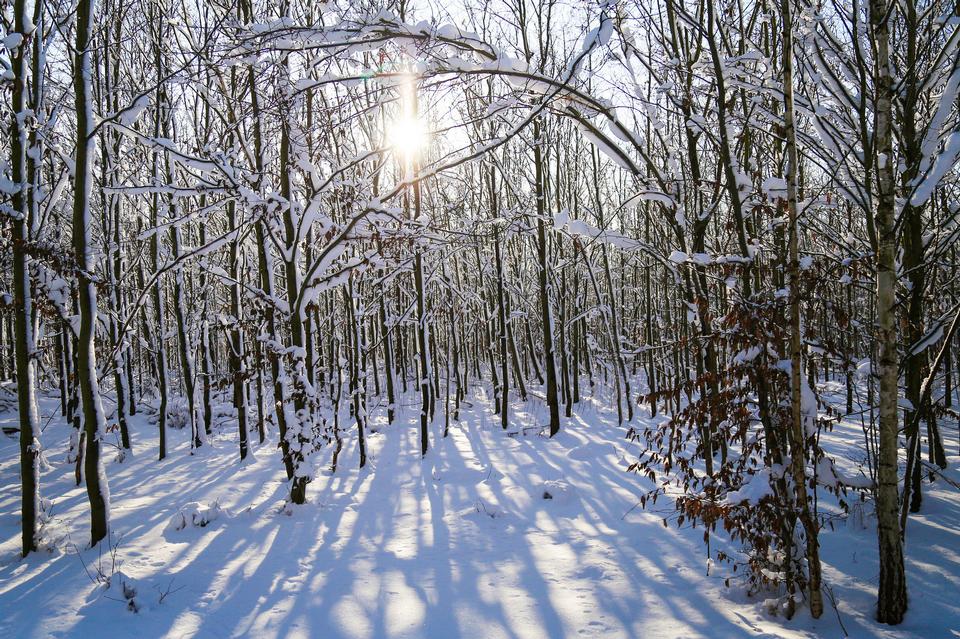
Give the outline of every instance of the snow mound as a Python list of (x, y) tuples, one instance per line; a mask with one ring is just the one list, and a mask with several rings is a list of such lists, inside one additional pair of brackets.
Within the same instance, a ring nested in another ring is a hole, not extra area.
[(111, 610), (122, 605), (130, 612), (137, 613), (145, 608), (138, 595), (140, 588), (136, 581), (118, 569), (108, 576), (101, 576), (97, 581), (96, 587), (87, 598), (87, 604), (99, 607), (108, 605)]
[(510, 514), (498, 505), (489, 503), (482, 500), (477, 500), (473, 505), (458, 512), (459, 518), (463, 520), (484, 521), (501, 521), (510, 518)]
[(220, 506), (218, 502), (205, 506), (198, 502), (189, 502), (171, 517), (165, 529), (166, 534), (178, 532), (187, 528), (204, 528), (222, 517), (227, 518), (231, 517), (230, 512)]
[(569, 483), (561, 479), (559, 480), (548, 480), (540, 484), (538, 488), (539, 492), (538, 496), (546, 503), (556, 505), (568, 505), (574, 500), (575, 494), (575, 490)]
[(186, 398), (182, 397), (175, 397), (170, 399), (167, 408), (167, 427), (179, 430), (187, 427), (190, 423), (190, 412), (189, 405)]

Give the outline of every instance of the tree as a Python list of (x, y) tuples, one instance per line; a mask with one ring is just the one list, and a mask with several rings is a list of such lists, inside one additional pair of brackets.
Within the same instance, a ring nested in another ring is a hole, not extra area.
[(870, 22), (876, 49), (875, 74), (876, 100), (875, 147), (879, 191), (876, 206), (876, 226), (878, 239), (876, 300), (877, 310), (877, 344), (880, 351), (879, 364), (880, 389), (879, 404), (879, 439), (876, 501), (880, 562), (880, 577), (878, 597), (877, 618), (881, 623), (900, 624), (907, 607), (907, 597), (902, 542), (898, 514), (899, 501), (897, 471), (898, 435), (898, 354), (896, 324), (896, 288), (897, 282), (895, 205), (892, 125), (893, 81), (890, 68), (889, 4), (885, 0), (870, 0)]
[(39, 419), (36, 407), (36, 381), (35, 374), (36, 342), (33, 330), (34, 313), (30, 272), (29, 248), (34, 217), (31, 202), (37, 197), (28, 181), (28, 157), (27, 150), (29, 143), (26, 127), (28, 84), (29, 80), (27, 72), (31, 37), (35, 32), (34, 21), (28, 16), (25, 0), (17, 0), (14, 4), (14, 33), (7, 37), (19, 40), (12, 49), (13, 92), (10, 131), (11, 148), (13, 228), (13, 273), (14, 303), (17, 310), (14, 321), (15, 360), (20, 433), (21, 514), (22, 532), (21, 552), (23, 556), (37, 549), (38, 517), (40, 513), (39, 463), (41, 451), (39, 437)]
[(808, 562), (809, 602), (811, 614), (814, 618), (820, 618), (823, 610), (821, 587), (818, 530), (818, 525), (808, 503), (805, 469), (807, 419), (804, 413), (802, 362), (802, 333), (800, 292), (799, 235), (797, 188), (799, 160), (794, 119), (793, 64), (793, 22), (791, 12), (791, 0), (781, 0), (784, 112), (784, 134), (787, 150), (786, 190), (789, 222), (789, 252), (791, 387), (791, 439), (793, 480), (800, 518), (805, 530)]
[(106, 421), (101, 400), (96, 359), (95, 328), (97, 313), (97, 294), (94, 279), (92, 224), (90, 205), (93, 160), (96, 144), (91, 87), (92, 71), (91, 33), (95, 18), (95, 0), (78, 0), (73, 80), (75, 94), (76, 122), (76, 140), (72, 235), (78, 282), (80, 321), (78, 344), (78, 384), (81, 399), (86, 446), (84, 454), (84, 474), (91, 514), (91, 547), (107, 536), (109, 525), (109, 491), (101, 453), (101, 441), (106, 431)]

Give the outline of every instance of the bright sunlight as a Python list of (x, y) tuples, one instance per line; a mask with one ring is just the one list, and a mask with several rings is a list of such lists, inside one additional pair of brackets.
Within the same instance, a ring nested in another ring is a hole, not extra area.
[(388, 135), (388, 139), (392, 148), (408, 159), (413, 157), (429, 144), (429, 132), (424, 122), (418, 118), (406, 116), (393, 123)]
[(410, 74), (404, 74), (400, 83), (401, 116), (392, 124), (387, 133), (387, 137), (392, 149), (403, 157), (405, 161), (411, 161), (429, 142), (429, 132), (425, 123), (419, 116), (418, 109), (418, 100), (415, 77)]

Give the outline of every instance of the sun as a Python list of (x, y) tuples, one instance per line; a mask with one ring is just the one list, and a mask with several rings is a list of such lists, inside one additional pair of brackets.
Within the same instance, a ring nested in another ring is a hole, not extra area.
[(399, 112), (387, 131), (387, 139), (393, 151), (407, 164), (416, 158), (427, 146), (430, 140), (430, 134), (425, 122), (420, 116), (417, 93), (416, 78), (413, 74), (406, 73), (400, 76), (397, 88), (399, 89)]
[(415, 157), (429, 144), (430, 136), (425, 123), (419, 118), (407, 116), (393, 122), (388, 133), (388, 140), (392, 149), (397, 153), (408, 159)]

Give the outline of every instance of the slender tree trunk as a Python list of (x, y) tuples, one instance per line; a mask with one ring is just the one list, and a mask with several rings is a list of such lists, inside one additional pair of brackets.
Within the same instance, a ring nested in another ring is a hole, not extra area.
[[(13, 115), (11, 119), (11, 131), (12, 177), (16, 190), (13, 196), (13, 238), (14, 340), (19, 422), (21, 493), (21, 550), (23, 557), (36, 549), (37, 521), (40, 507), (39, 478), (39, 421), (35, 400), (36, 384), (33, 360), (36, 356), (36, 345), (32, 323), (33, 307), (29, 257), (27, 250), (29, 241), (30, 213), (27, 198), (27, 132), (20, 126), (20, 118)], [(13, 114), (25, 113), (27, 88), (26, 67), (28, 45), (24, 42), (12, 52), (13, 77)], [(26, 37), (28, 18), (25, 0), (16, 0), (14, 7), (14, 29)]]
[[(188, 420), (190, 428), (192, 448), (199, 448), (203, 442), (202, 432), (197, 421), (195, 371), (193, 356), (193, 348), (188, 328), (186, 315), (187, 303), (184, 290), (185, 286), (183, 271), (182, 267), (177, 267), (174, 273), (173, 284), (174, 308), (177, 327), (181, 374), (185, 389), (188, 411)], [(170, 230), (172, 259), (177, 260), (179, 256), (180, 234), (179, 225), (173, 224)], [(168, 179), (171, 177), (168, 166)], [(179, 216), (173, 215), (174, 220)]]
[(542, 325), (544, 365), (546, 381), (545, 394), (550, 416), (549, 421), (549, 432), (551, 437), (557, 434), (560, 428), (560, 410), (558, 393), (556, 363), (554, 349), (554, 324), (550, 298), (549, 247), (546, 226), (546, 198), (543, 173), (542, 142), (539, 117), (533, 120), (533, 138), (536, 208), (537, 218), (537, 235), (540, 319)]
[(384, 369), (387, 397), (387, 411), (388, 423), (392, 424), (395, 419), (396, 404), (394, 374), (393, 333), (392, 329), (388, 324), (385, 297), (385, 289), (381, 283), (378, 302), (379, 306), (379, 313), (384, 353)]
[(877, 618), (881, 623), (900, 624), (907, 609), (907, 595), (902, 542), (898, 514), (898, 473), (897, 464), (898, 442), (898, 354), (896, 324), (896, 237), (892, 131), (893, 80), (890, 65), (888, 0), (870, 0), (870, 16), (876, 50), (876, 124), (875, 135), (879, 174), (879, 191), (877, 199), (876, 226), (879, 239), (879, 251), (877, 257), (877, 342), (880, 353), (879, 369), (880, 383), (878, 478), (876, 501), (880, 566)]
[[(814, 618), (819, 618), (824, 610), (821, 589), (821, 568), (819, 556), (818, 524), (809, 504), (805, 474), (806, 440), (802, 385), (802, 352), (798, 211), (797, 192), (798, 156), (794, 118), (793, 67), (793, 27), (790, 6), (791, 0), (781, 0), (783, 51), (784, 120), (787, 155), (787, 170), (786, 174), (789, 235), (790, 331), (791, 377), (791, 423), (792, 473), (799, 517), (805, 528), (810, 612)], [(809, 417), (812, 422), (816, 415)]]
[[(300, 275), (298, 261), (299, 257), (297, 228), (291, 207), (287, 206), (284, 212), (283, 219), (287, 242), (283, 263), (289, 312), (288, 317), (292, 354), (292, 365), (294, 384), (292, 391), (296, 423), (295, 432), (291, 432), (289, 423), (286, 437), (290, 456), (294, 471), (291, 487), (291, 501), (296, 504), (306, 503), (306, 488), (309, 478), (303, 465), (305, 449), (308, 444), (307, 435), (310, 431), (310, 416), (306, 408), (306, 399), (303, 384), (296, 379), (305, 374), (304, 347), (303, 309), (300, 303)], [(281, 194), (287, 202), (291, 202), (292, 194), (290, 168), (290, 134), (289, 123), (285, 122), (281, 128), (280, 153), (280, 170)]]
[[(500, 412), (501, 426), (504, 431), (508, 428), (509, 416), (509, 387), (508, 364), (507, 335), (507, 319), (504, 282), (504, 273), (501, 249), (502, 238), (498, 227), (494, 235), (495, 262), (497, 277), (497, 302), (499, 326), (500, 394)], [(488, 178), (489, 185), (491, 214), (495, 219), (499, 215), (494, 171), (491, 166)]]
[[(205, 435), (210, 435), (212, 431), (211, 377), (212, 371), (210, 335), (208, 318), (210, 294), (208, 290), (208, 274), (204, 271), (200, 273), (199, 288), (203, 297), (200, 325), (200, 357), (201, 367), (200, 376), (202, 384), (203, 423)], [(206, 225), (200, 224), (200, 245), (204, 247), (207, 243)], [(200, 201), (201, 209), (205, 208), (207, 199), (203, 196)]]
[[(248, 437), (247, 408), (245, 388), (245, 349), (241, 319), (243, 310), (241, 306), (240, 283), (241, 272), (240, 265), (241, 256), (240, 237), (231, 242), (230, 259), (231, 282), (230, 287), (231, 326), (230, 331), (229, 360), (233, 391), (233, 403), (238, 417), (239, 452), (241, 462), (248, 456)], [(227, 207), (228, 224), (231, 231), (237, 231), (236, 209), (234, 202), (228, 202)], [(262, 386), (258, 386), (258, 394), (263, 392)]]
[(362, 400), (364, 392), (360, 386), (359, 372), (362, 348), (360, 322), (357, 315), (356, 298), (352, 282), (343, 289), (344, 299), (346, 305), (350, 330), (350, 351), (349, 367), (351, 398), (352, 409), (357, 427), (359, 458), (359, 467), (363, 468), (366, 464), (367, 458), (365, 432), (365, 412)]
[(91, 547), (108, 535), (109, 519), (109, 491), (101, 455), (101, 439), (105, 435), (106, 423), (100, 396), (95, 347), (95, 328), (97, 313), (97, 291), (93, 280), (92, 223), (90, 216), (91, 163), (94, 156), (96, 142), (90, 131), (94, 121), (91, 95), (91, 65), (90, 38), (95, 0), (79, 0), (77, 7), (74, 83), (77, 129), (75, 167), (75, 186), (73, 204), (73, 244), (78, 271), (79, 291), (80, 329), (78, 343), (78, 377), (86, 440), (84, 459), (84, 473), (91, 512)]

